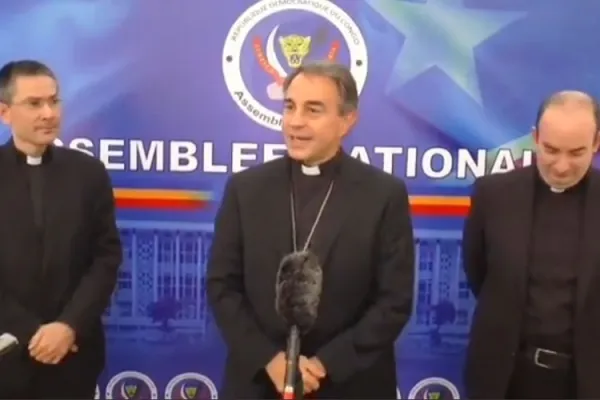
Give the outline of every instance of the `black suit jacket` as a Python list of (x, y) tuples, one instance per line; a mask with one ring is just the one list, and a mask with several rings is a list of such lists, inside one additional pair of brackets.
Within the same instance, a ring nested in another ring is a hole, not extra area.
[[(412, 305), (414, 266), (414, 246), (407, 192), (404, 184), (394, 177), (344, 154), (341, 162), (339, 175), (315, 236), (314, 250), (323, 264), (324, 280), (318, 319), (311, 333), (303, 339), (302, 353), (308, 357), (316, 355), (324, 365), (328, 374), (316, 396), (322, 398), (396, 398), (396, 373), (394, 342), (409, 319)], [(276, 394), (264, 368), (277, 353), (285, 350), (287, 332), (274, 307), (276, 273), (282, 257), (292, 249), (289, 197), (290, 187), (290, 159), (286, 157), (234, 174), (227, 183), (221, 206), (216, 217), (214, 238), (208, 266), (208, 293), (216, 321), (229, 349), (221, 398), (275, 398)]]
[[(503, 174), (490, 175), (476, 180), (471, 199), (471, 211), (465, 223), (463, 242), (464, 268), (474, 294), (478, 301), (473, 320), (467, 357), (465, 381), (469, 398), (504, 398), (514, 366), (514, 358), (518, 349), (527, 297), (528, 266), (533, 219), (535, 176), (535, 167), (526, 167)], [(600, 249), (598, 238), (600, 231), (600, 172), (591, 169), (584, 208), (583, 238), (581, 243), (579, 264), (575, 266), (578, 271), (578, 277), (574, 327), (574, 346), (579, 398), (599, 398), (600, 394), (597, 380), (600, 369), (600, 348), (597, 343), (600, 336)]]
[(16, 385), (28, 381), (32, 363), (27, 351), (28, 342), (41, 324), (56, 321), (65, 322), (75, 330), (79, 353), (69, 353), (64, 360), (64, 365), (72, 365), (77, 373), (100, 373), (104, 365), (104, 337), (100, 318), (109, 303), (117, 278), (117, 272), (122, 256), (120, 237), (116, 225), (113, 192), (108, 174), (101, 161), (74, 150), (52, 147), (44, 158), (47, 163), (43, 167), (44, 231), (40, 234), (35, 226), (24, 157), (10, 142), (0, 148), (0, 331), (14, 334), (20, 342), (21, 349), (0, 359), (0, 389), (11, 380)]

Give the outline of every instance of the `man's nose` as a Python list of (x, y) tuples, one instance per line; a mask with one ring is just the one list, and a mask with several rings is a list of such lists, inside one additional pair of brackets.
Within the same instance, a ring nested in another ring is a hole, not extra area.
[(40, 114), (42, 118), (46, 119), (51, 118), (55, 116), (55, 110), (52, 106), (47, 103), (44, 103), (40, 108)]
[(560, 174), (564, 174), (565, 173), (569, 170), (570, 166), (569, 162), (563, 157), (561, 157), (553, 166), (556, 173)]
[(294, 112), (290, 117), (289, 122), (292, 127), (301, 127), (305, 125), (305, 118), (302, 112)]

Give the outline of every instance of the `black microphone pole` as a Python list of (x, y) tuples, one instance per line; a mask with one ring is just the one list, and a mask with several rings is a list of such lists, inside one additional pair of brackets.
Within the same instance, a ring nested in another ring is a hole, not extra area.
[(282, 396), (282, 400), (300, 400), (304, 398), (304, 384), (299, 366), (299, 361), (301, 346), (301, 335), (306, 335), (313, 325), (317, 316), (322, 286), (322, 271), (315, 255), (307, 251), (290, 253), (282, 259), (276, 278), (275, 303), (276, 311), (289, 329), (287, 341), (284, 385)]
[(286, 365), (283, 395), (282, 400), (298, 400), (303, 399), (303, 385), (300, 385), (301, 381), (299, 371), (299, 360), (301, 344), (299, 328), (295, 325), (292, 325), (289, 333), (286, 352)]

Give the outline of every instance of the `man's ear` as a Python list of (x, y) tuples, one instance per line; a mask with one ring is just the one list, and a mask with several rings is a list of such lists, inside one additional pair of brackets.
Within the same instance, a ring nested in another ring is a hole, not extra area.
[(0, 102), (0, 121), (5, 124), (9, 125), (11, 122), (11, 110), (9, 106), (5, 103)]
[(534, 143), (538, 143), (539, 137), (539, 132), (536, 127), (532, 127), (532, 132), (531, 132)]
[(344, 137), (348, 135), (348, 134), (352, 129), (355, 125), (358, 120), (358, 110), (354, 110), (350, 112), (343, 116), (344, 122), (344, 129), (342, 135), (342, 137)]

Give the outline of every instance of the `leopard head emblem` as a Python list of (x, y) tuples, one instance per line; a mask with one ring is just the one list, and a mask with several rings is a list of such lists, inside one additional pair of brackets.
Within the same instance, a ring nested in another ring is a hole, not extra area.
[(278, 38), (283, 53), (287, 60), (288, 64), (291, 68), (298, 68), (302, 63), (304, 59), (310, 52), (311, 38), (310, 36), (302, 36), (293, 34), (295, 35), (282, 36)]

